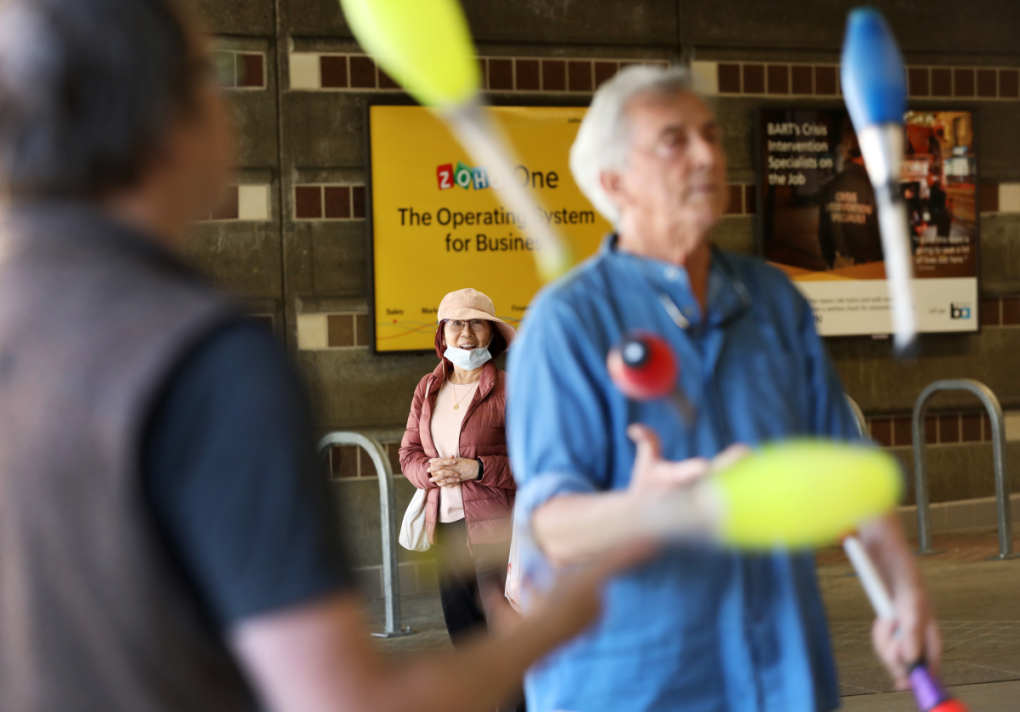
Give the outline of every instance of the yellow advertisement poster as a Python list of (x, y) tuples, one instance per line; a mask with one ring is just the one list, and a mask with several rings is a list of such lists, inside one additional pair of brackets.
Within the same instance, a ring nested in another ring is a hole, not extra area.
[(378, 352), (433, 349), (437, 307), (445, 293), (470, 286), (491, 296), (498, 316), (516, 326), (541, 284), (534, 261), (535, 244), (528, 236), (528, 227), (540, 219), (559, 231), (580, 261), (594, 253), (610, 226), (579, 191), (569, 171), (569, 151), (585, 112), (585, 108), (499, 107), (492, 109), (515, 147), (520, 163), (513, 178), (532, 187), (543, 205), (530, 214), (515, 214), (502, 207), (485, 167), (475, 165), (442, 123), (423, 107), (372, 106), (370, 110), (371, 147), (375, 341)]

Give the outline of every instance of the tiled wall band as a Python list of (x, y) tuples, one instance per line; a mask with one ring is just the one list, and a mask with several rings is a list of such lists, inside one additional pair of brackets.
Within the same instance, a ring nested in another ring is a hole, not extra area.
[(363, 220), (366, 216), (366, 205), (365, 186), (358, 184), (302, 184), (294, 187), (294, 219), (299, 221), (310, 220)]
[[(812, 96), (835, 97), (840, 95), (838, 76), (839, 64), (812, 64), (721, 61), (719, 62), (692, 62), (692, 71), (699, 80), (699, 89), (708, 94), (725, 96), (747, 95), (758, 96), (793, 97)], [(1020, 99), (1020, 67), (945, 67), (909, 66), (908, 71), (908, 89), (910, 98), (923, 99), (953, 98), (1014, 101)]]
[[(591, 93), (623, 67), (636, 64), (668, 65), (666, 60), (651, 60), (643, 61), (623, 59), (507, 57), (478, 57), (483, 89), (495, 92), (528, 92)], [(294, 52), (289, 55), (290, 85), (291, 91), (402, 91), (396, 78), (388, 77), (369, 57), (359, 54)]]
[(265, 222), (270, 219), (270, 186), (265, 184), (228, 185), (224, 190), (223, 198), (218, 207), (203, 221), (232, 221)]
[(339, 313), (317, 313), (299, 314), (298, 319), (298, 349), (304, 351), (310, 351), (343, 348), (369, 348), (369, 321), (370, 315), (364, 312), (341, 312)]
[(227, 90), (266, 90), (266, 54), (261, 52), (218, 50), (214, 52), (214, 61), (221, 85)]

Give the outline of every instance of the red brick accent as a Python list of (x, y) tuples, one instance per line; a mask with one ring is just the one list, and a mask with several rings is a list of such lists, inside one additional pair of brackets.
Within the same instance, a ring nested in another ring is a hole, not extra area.
[(935, 97), (948, 97), (952, 95), (952, 73), (950, 69), (946, 68), (931, 68), (931, 95)]
[(979, 314), (980, 326), (999, 326), (1001, 322), (1000, 311), (1000, 299), (981, 299), (979, 303)]
[(591, 92), (593, 89), (593, 70), (592, 61), (570, 61), (567, 63), (568, 79), (568, 86), (570, 91)]
[(212, 214), (212, 220), (236, 220), (239, 216), (239, 192), (237, 184), (225, 188), (224, 193), (219, 204)]
[(925, 422), (925, 436), (927, 445), (937, 443), (938, 439), (938, 416), (927, 416)]
[(973, 69), (967, 68), (958, 68), (954, 70), (954, 96), (967, 98), (975, 96), (975, 73)]
[(1001, 301), (1002, 325), (1016, 325), (1020, 324), (1020, 298), (1003, 298)]
[(893, 444), (898, 447), (903, 446), (911, 446), (913, 442), (912, 431), (912, 419), (908, 417), (900, 417), (893, 420), (894, 435), (893, 440)]
[(961, 415), (961, 442), (978, 442), (982, 440), (981, 423), (980, 413), (965, 413)]
[(326, 219), (351, 219), (351, 209), (350, 186), (326, 186), (324, 189), (324, 213)]
[(870, 420), (870, 436), (875, 442), (884, 447), (891, 447), (893, 444), (892, 423), (890, 419), (886, 418), (875, 418)]
[(993, 69), (977, 69), (977, 96), (983, 98), (995, 98), (997, 95), (997, 72)]
[(979, 183), (979, 207), (982, 212), (998, 212), (999, 208), (999, 187), (997, 183)]
[(717, 68), (718, 88), (720, 93), (740, 93), (741, 89), (741, 64), (720, 63)]
[(343, 55), (339, 56), (324, 54), (319, 58), (319, 72), (321, 75), (323, 89), (347, 89), (347, 57)]
[(815, 66), (815, 95), (833, 95), (837, 94), (837, 78), (836, 67), (832, 66)]
[(355, 345), (355, 327), (353, 314), (336, 314), (328, 316), (327, 329), (329, 347), (351, 347)]
[(743, 213), (742, 196), (743, 198), (743, 186), (732, 184), (728, 186), (729, 192), (729, 198), (726, 210), (726, 214), (731, 215), (738, 215)]
[(355, 334), (357, 346), (370, 346), (369, 323), (369, 314), (355, 314)]
[(371, 58), (363, 56), (352, 55), (350, 58), (350, 86), (353, 88), (377, 88), (376, 73), (376, 67), (374, 62)]
[(330, 449), (330, 457), (331, 473), (334, 478), (347, 478), (358, 477), (359, 471), (359, 464), (360, 448), (356, 446), (342, 445), (344, 446), (335, 446)]
[(768, 65), (767, 70), (768, 94), (789, 94), (789, 65)]
[(561, 60), (542, 60), (542, 89), (545, 91), (566, 91), (566, 63)]
[(320, 57), (320, 64), (321, 84), (323, 88), (348, 88), (348, 60), (347, 56), (324, 55)]
[(396, 81), (380, 68), (379, 69), (378, 74), (379, 88), (381, 89), (398, 90), (402, 88)]
[(525, 59), (516, 59), (516, 89), (520, 91), (540, 91), (539, 68), (539, 60)]
[(608, 62), (596, 61), (594, 64), (594, 73), (595, 89), (597, 89), (616, 74), (618, 70), (618, 62)]
[(791, 77), (792, 93), (798, 95), (809, 95), (813, 93), (813, 74), (811, 66), (801, 65), (793, 65), (791, 68)]
[(1014, 69), (999, 69), (999, 98), (1020, 98), (1020, 70)]
[(390, 462), (391, 468), (394, 474), (402, 474), (402, 470), (399, 455), (399, 443), (390, 443), (386, 445), (387, 456)]
[(912, 97), (926, 97), (930, 96), (930, 92), (929, 71), (927, 67), (909, 67), (908, 71), (909, 95)]
[(264, 55), (257, 53), (239, 53), (237, 56), (237, 87), (260, 88), (265, 85), (264, 60)]
[(743, 89), (744, 93), (753, 94), (764, 94), (766, 89), (765, 82), (765, 69), (764, 65), (758, 64), (743, 64)]
[(939, 443), (955, 443), (960, 441), (960, 426), (958, 413), (952, 414), (944, 414), (939, 416)]
[(315, 185), (313, 186), (299, 186), (295, 187), (295, 214), (297, 219), (322, 219), (322, 193), (321, 186)]
[(365, 186), (352, 186), (352, 214), (355, 219), (364, 219), (366, 216), (366, 209)]
[(508, 91), (513, 90), (514, 86), (513, 77), (513, 62), (509, 59), (488, 59), (488, 65), (489, 89), (495, 91)]

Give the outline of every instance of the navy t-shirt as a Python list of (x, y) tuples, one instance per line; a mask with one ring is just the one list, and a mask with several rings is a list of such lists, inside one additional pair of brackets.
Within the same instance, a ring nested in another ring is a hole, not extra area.
[(243, 619), (307, 602), (354, 587), (354, 576), (342, 545), (324, 468), (316, 460), (308, 403), (302, 385), (285, 352), (264, 326), (240, 321), (221, 328), (203, 342), (180, 366), (155, 406), (143, 444), (142, 463), (145, 488), (157, 524), (174, 558), (215, 624), (225, 630)]

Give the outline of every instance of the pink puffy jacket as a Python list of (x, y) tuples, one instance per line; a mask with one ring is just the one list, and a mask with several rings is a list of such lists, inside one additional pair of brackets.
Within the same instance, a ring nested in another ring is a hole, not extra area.
[[(478, 387), (463, 420), (459, 444), (461, 458), (481, 459), (484, 471), (480, 480), (462, 482), (462, 488), (465, 516), (469, 541), (475, 544), (491, 544), (509, 541), (512, 535), (511, 514), (515, 497), (515, 483), (510, 469), (505, 436), (505, 411), (506, 407), (505, 374), (490, 361), (484, 366)], [(429, 459), (439, 457), (431, 436), (431, 417), (438, 393), (444, 382), (444, 368), (441, 362), (436, 370), (422, 379), (416, 388), (406, 429), (399, 452), (402, 471), (416, 487), (427, 491), (426, 524), (429, 543), (435, 544), (435, 528), (439, 511), (439, 487), (430, 481), (428, 470)]]

